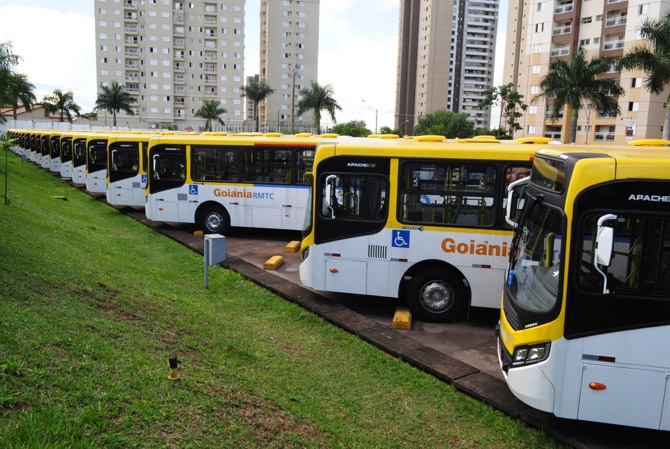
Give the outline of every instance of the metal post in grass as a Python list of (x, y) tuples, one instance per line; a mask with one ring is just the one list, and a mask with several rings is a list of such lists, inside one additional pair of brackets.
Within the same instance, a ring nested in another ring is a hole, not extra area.
[(208, 289), (208, 266), (218, 264), (225, 260), (226, 252), (226, 240), (225, 236), (218, 234), (205, 235), (204, 246), (204, 287)]

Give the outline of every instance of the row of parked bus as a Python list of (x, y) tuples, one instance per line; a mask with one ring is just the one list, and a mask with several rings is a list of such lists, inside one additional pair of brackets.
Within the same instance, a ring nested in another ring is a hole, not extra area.
[(512, 392), (528, 405), (561, 417), (670, 431), (670, 352), (663, 348), (670, 335), (670, 141), (648, 140), (625, 146), (551, 145), (548, 138), (531, 138), (505, 143), (489, 137), (449, 140), (439, 136), (407, 138), (346, 139), (338, 136), (91, 133), (11, 130), (24, 157), (95, 193), (105, 193), (110, 204), (145, 207), (147, 217), (157, 221), (199, 223), (205, 232), (226, 234), (231, 226), (302, 230), (300, 281), (316, 290), (405, 299), (417, 320), (441, 322), (456, 319), (471, 307), (501, 308), (497, 353), (501, 370)]
[(105, 194), (108, 204), (116, 206), (144, 207), (148, 219), (165, 222), (195, 223), (206, 233), (227, 234), (231, 227), (247, 227), (292, 230), (301, 230), (304, 222), (311, 170), (317, 143), (336, 136), (303, 134), (292, 135), (247, 133), (236, 135), (220, 133), (140, 132), (89, 132), (38, 130), (9, 130), (10, 137), (17, 138), (17, 150), (23, 153), (25, 158), (94, 194)]

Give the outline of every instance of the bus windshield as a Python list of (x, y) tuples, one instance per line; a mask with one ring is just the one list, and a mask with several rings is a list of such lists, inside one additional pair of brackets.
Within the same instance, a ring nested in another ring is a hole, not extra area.
[(562, 273), (562, 214), (560, 210), (546, 205), (541, 198), (533, 198), (520, 222), (511, 252), (513, 256), (508, 271), (505, 297), (519, 309), (526, 312), (541, 314), (549, 312), (555, 307), (558, 300), (560, 280)]

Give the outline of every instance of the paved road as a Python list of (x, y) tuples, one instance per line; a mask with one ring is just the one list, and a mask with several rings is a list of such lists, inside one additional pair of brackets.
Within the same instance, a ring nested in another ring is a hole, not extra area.
[[(298, 273), (299, 253), (284, 253), (284, 246), (291, 241), (300, 239), (299, 233), (264, 230), (240, 230), (235, 230), (227, 239), (227, 256), (222, 265), (239, 272), (251, 280), (298, 304), (388, 352), (426, 371), (500, 410), (533, 426), (544, 429), (558, 440), (577, 448), (615, 449), (634, 448), (670, 448), (670, 432), (664, 432), (560, 419), (526, 406), (510, 393), (500, 372), (496, 357), (494, 327), (498, 319), (498, 312), (482, 309), (473, 310), (466, 321), (443, 324), (413, 322), (411, 330), (392, 329), (392, 319), (397, 305), (394, 301), (384, 298), (316, 292), (301, 286)], [(203, 253), (203, 238), (194, 236), (191, 227), (148, 222), (143, 211), (123, 207), (124, 212), (201, 254)], [(263, 270), (263, 264), (274, 255), (284, 256), (284, 263), (277, 270)]]

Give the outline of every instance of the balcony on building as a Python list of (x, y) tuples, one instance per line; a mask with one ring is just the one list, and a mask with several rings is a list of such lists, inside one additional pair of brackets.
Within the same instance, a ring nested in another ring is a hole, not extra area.
[(125, 62), (125, 68), (128, 69), (135, 69), (135, 70), (139, 69), (139, 64), (137, 60), (135, 59), (127, 59)]
[[(551, 116), (553, 111), (553, 105), (547, 105), (546, 107), (545, 114), (544, 116), (545, 120), (551, 120)], [(564, 109), (562, 106), (557, 117), (558, 120), (562, 120), (564, 117)]]
[(138, 58), (139, 56), (139, 51), (135, 48), (127, 48), (125, 51), (125, 56), (127, 57), (134, 58)]
[(603, 42), (603, 48), (604, 56), (616, 58), (622, 56), (624, 48), (625, 42), (623, 33), (619, 34), (611, 35), (605, 35)]
[(135, 0), (124, 0), (123, 4), (124, 8), (129, 8), (136, 9), (137, 7), (137, 1)]
[(136, 34), (138, 31), (138, 26), (135, 24), (125, 24), (124, 27), (124, 32), (127, 34)]
[(205, 52), (204, 58), (206, 62), (214, 62), (217, 60), (217, 56), (215, 52)]
[(554, 9), (554, 13), (555, 15), (560, 14), (569, 13), (573, 12), (574, 8), (574, 4), (572, 0), (568, 1), (561, 1), (557, 2), (557, 4)]
[(177, 72), (182, 72), (185, 70), (185, 66), (183, 62), (176, 62), (174, 65), (174, 71)]
[(560, 57), (569, 56), (571, 52), (569, 43), (562, 43), (559, 45), (552, 45), (551, 53), (551, 57)]
[(613, 141), (615, 138), (615, 125), (595, 125), (594, 140), (597, 141)]
[(552, 140), (561, 141), (562, 137), (562, 127), (560, 126), (545, 126), (545, 129), (543, 135), (544, 137), (548, 137), (552, 139)]
[(175, 38), (173, 41), (173, 47), (176, 48), (184, 48), (185, 44), (185, 39), (181, 38)]
[(181, 74), (175, 74), (173, 78), (173, 82), (176, 83), (180, 84), (184, 84), (186, 79), (185, 75)]
[(139, 83), (137, 82), (127, 82), (126, 81), (125, 86), (126, 91), (131, 92), (139, 92)]
[(204, 6), (204, 10), (205, 14), (216, 14), (217, 12), (217, 6), (216, 2), (205, 2)]
[(182, 13), (173, 13), (173, 23), (179, 24), (183, 24), (184, 22), (184, 14)]
[(127, 21), (137, 21), (137, 13), (135, 12), (125, 12), (124, 15), (124, 20)]

